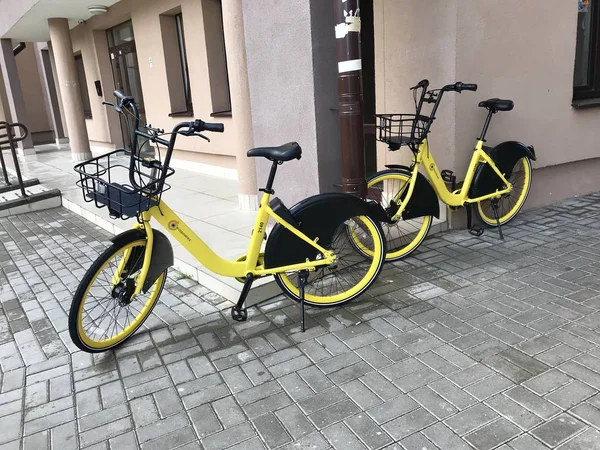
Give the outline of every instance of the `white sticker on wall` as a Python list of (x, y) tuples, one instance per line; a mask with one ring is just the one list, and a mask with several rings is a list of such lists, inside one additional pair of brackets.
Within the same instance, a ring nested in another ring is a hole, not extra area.
[(148, 58), (149, 63), (149, 67), (152, 68), (153, 68), (153, 58), (151, 57)]

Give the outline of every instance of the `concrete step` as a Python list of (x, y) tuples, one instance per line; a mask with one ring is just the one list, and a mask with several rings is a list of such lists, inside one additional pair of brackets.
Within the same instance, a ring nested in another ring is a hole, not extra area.
[(37, 179), (24, 181), (26, 197), (23, 197), (20, 187), (15, 183), (0, 186), (0, 217), (4, 217), (42, 210), (61, 206), (62, 202), (61, 193), (58, 189), (49, 189), (39, 183)]

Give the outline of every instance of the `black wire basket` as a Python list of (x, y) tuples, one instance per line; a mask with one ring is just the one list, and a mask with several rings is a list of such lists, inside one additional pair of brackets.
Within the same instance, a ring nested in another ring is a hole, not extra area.
[(390, 150), (397, 150), (402, 146), (408, 146), (414, 150), (425, 139), (428, 126), (432, 119), (426, 116), (411, 114), (376, 114), (375, 117), (379, 119), (377, 125), (378, 131), (377, 140), (384, 142), (389, 146)]
[(122, 150), (117, 150), (76, 165), (73, 169), (81, 176), (77, 184), (82, 189), (84, 200), (88, 202), (95, 202), (95, 206), (99, 208), (107, 207), (111, 217), (125, 219), (132, 217), (137, 217), (143, 212), (159, 204), (162, 193), (170, 189), (170, 185), (165, 183), (165, 179), (174, 174), (174, 170), (155, 160), (145, 160)]

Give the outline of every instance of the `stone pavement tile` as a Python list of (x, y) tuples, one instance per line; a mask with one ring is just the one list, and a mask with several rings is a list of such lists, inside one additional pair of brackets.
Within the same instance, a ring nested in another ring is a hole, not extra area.
[(576, 349), (565, 344), (559, 344), (559, 345), (551, 349), (536, 355), (536, 359), (537, 359), (551, 366), (555, 366), (560, 364), (579, 355), (580, 351)]
[(395, 440), (400, 440), (414, 433), (423, 429), (437, 421), (438, 420), (423, 408), (418, 408), (383, 425), (384, 430)]
[(345, 422), (355, 435), (356, 434), (362, 442), (366, 444), (368, 448), (379, 448), (392, 442), (392, 439), (372, 420), (365, 413), (361, 413), (348, 419)]
[(478, 450), (488, 450), (494, 448), (503, 443), (507, 442), (514, 437), (520, 434), (521, 430), (510, 422), (502, 418), (490, 423), (467, 435), (465, 438), (472, 446)]
[(84, 447), (92, 445), (119, 435), (131, 430), (133, 428), (130, 417), (125, 417), (106, 424), (89, 430), (90, 431), (81, 432), (79, 436), (81, 446)]
[[(47, 430), (28, 436), (23, 439), (23, 450), (44, 450), (49, 448), (49, 432)], [(17, 444), (17, 448), (19, 448)]]
[(379, 424), (385, 423), (419, 407), (418, 403), (406, 395), (402, 395), (386, 402), (367, 411), (370, 416)]
[(574, 381), (545, 396), (546, 399), (556, 404), (565, 410), (567, 410), (597, 393), (598, 391), (579, 381), (575, 380)]
[(570, 382), (572, 378), (556, 369), (552, 369), (527, 381), (523, 385), (539, 395), (544, 395)]
[(292, 441), (292, 438), (281, 423), (273, 413), (268, 413), (253, 420), (253, 425), (259, 434), (266, 443), (268, 447), (273, 448), (277, 447)]
[(550, 447), (548, 447), (530, 435), (524, 434), (516, 438), (511, 441), (507, 444), (510, 449), (515, 450), (546, 450)]
[(597, 408), (588, 403), (583, 402), (579, 405), (571, 410), (571, 414), (588, 423), (600, 429), (600, 409)]
[(141, 450), (160, 450), (183, 449), (187, 448), (192, 449), (199, 449), (201, 447), (195, 443), (197, 437), (192, 427), (187, 425), (186, 427), (180, 428), (168, 434), (166, 434), (153, 440), (147, 442), (141, 445)]
[(595, 429), (588, 429), (573, 439), (557, 448), (557, 450), (579, 450), (583, 449), (588, 450), (596, 450), (600, 449), (600, 432)]
[(435, 416), (438, 420), (442, 420), (459, 411), (456, 408), (445, 400), (429, 387), (423, 387), (408, 394), (429, 412)]
[(483, 404), (478, 404), (470, 408), (459, 413), (444, 421), (445, 425), (459, 435), (464, 435), (481, 426), (499, 417), (493, 410)]
[(293, 440), (297, 440), (303, 436), (313, 433), (316, 430), (314, 426), (306, 417), (297, 405), (289, 405), (289, 406), (279, 410), (275, 413), (287, 431), (291, 436)]
[(600, 389), (600, 374), (582, 365), (576, 363), (572, 361), (569, 361), (559, 366), (558, 365), (558, 369), (564, 372), (573, 378), (581, 380), (588, 384), (596, 389)]
[(492, 408), (505, 418), (511, 421), (524, 430), (528, 430), (543, 422), (543, 419), (512, 400), (504, 395), (500, 394), (485, 401), (486, 405)]
[(510, 398), (526, 408), (546, 420), (557, 414), (561, 410), (551, 403), (540, 397), (539, 397), (532, 392), (520, 386), (517, 386), (504, 393)]
[[(295, 442), (289, 444), (283, 447), (282, 446), (282, 450), (305, 449), (327, 449), (332, 448), (331, 445), (320, 432), (316, 432), (301, 438)], [(245, 450), (245, 447), (239, 447), (235, 450)], [(257, 448), (264, 448), (262, 447), (254, 447)]]
[(436, 446), (429, 440), (419, 433), (415, 433), (404, 439), (398, 443), (388, 446), (383, 450), (404, 450), (417, 449), (438, 450), (440, 447)]
[(354, 380), (340, 386), (340, 387), (361, 409), (366, 410), (371, 408), (376, 405), (380, 404), (384, 401), (359, 380)]
[(224, 449), (244, 441), (256, 435), (256, 433), (251, 425), (247, 422), (214, 434), (213, 434), (201, 440), (203, 447), (207, 450), (213, 450)]
[(79, 447), (78, 440), (77, 425), (75, 421), (52, 428), (51, 431), (51, 441), (53, 449), (66, 450), (77, 450)]
[(324, 429), (322, 432), (334, 449), (348, 449), (350, 448), (359, 450), (363, 449), (367, 449), (354, 434), (350, 431), (346, 425), (342, 423), (339, 423)]
[(513, 386), (514, 386), (514, 383), (501, 375), (495, 374), (467, 387), (465, 391), (480, 401), (484, 400), (488, 398)]
[(583, 430), (586, 426), (584, 423), (567, 414), (561, 414), (561, 415), (548, 422), (544, 423), (530, 433), (552, 448), (564, 442), (571, 437)]

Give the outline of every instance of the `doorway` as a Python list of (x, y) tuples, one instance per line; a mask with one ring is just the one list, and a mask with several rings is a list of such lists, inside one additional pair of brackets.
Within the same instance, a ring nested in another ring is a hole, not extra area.
[(365, 168), (367, 177), (372, 175), (377, 172), (377, 162), (376, 121), (374, 115), (376, 113), (375, 80), (374, 13), (374, 4), (373, 0), (361, 0), (360, 4), (361, 24), (362, 22), (361, 39), (362, 76), (363, 112), (364, 121), (365, 163)]
[[(107, 35), (111, 65), (115, 88), (122, 91), (125, 95), (132, 96), (138, 105), (141, 125), (145, 125), (145, 110), (134, 36), (132, 22), (130, 20), (107, 30)], [(127, 118), (120, 114), (121, 128), (125, 150), (131, 150), (131, 137), (133, 122), (131, 117)]]

